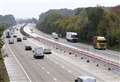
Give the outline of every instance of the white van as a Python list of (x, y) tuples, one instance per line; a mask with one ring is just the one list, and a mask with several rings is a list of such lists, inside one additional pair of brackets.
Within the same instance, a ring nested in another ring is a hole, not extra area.
[(67, 41), (76, 42), (78, 41), (78, 34), (75, 32), (66, 32), (66, 37)]
[(36, 48), (33, 50), (34, 56), (32, 57), (37, 58), (44, 58), (44, 51), (43, 47), (37, 47), (39, 48)]

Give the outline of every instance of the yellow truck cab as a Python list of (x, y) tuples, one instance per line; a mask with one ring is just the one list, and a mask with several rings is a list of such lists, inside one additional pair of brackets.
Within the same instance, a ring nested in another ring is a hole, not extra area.
[(105, 50), (107, 47), (107, 41), (105, 37), (101, 36), (95, 36), (93, 39), (93, 45), (95, 49), (101, 49)]

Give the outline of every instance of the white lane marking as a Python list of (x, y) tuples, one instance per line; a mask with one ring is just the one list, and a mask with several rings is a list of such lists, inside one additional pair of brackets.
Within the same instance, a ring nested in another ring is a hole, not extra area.
[(58, 64), (58, 62), (55, 62), (55, 64)]
[(19, 65), (27, 77), (29, 81), (29, 82), (33, 82), (32, 81), (25, 70), (23, 66), (17, 58), (14, 53), (10, 48), (6, 42), (6, 45), (12, 54), (16, 61)]
[(45, 69), (43, 66), (42, 69)]
[(47, 74), (50, 74), (49, 70), (48, 72), (47, 70)]
[(72, 73), (72, 71), (70, 70), (67, 71), (70, 73)]
[(66, 67), (62, 66), (63, 69)]
[(54, 78), (52, 79), (55, 81), (58, 79)]

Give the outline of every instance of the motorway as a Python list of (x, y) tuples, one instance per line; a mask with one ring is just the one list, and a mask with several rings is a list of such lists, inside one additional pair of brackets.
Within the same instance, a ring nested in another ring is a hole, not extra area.
[[(44, 47), (51, 48), (51, 46), (47, 46), (40, 42), (32, 38), (28, 38), (27, 40), (23, 40), (22, 42), (16, 42), (16, 37), (15, 40), (15, 44), (8, 44), (8, 42), (6, 38), (6, 43), (11, 49), (14, 54), (19, 62), (20, 62), (26, 72), (28, 76), (28, 79), (30, 79), (30, 82), (74, 82), (74, 79), (79, 76), (82, 75), (88, 75), (92, 76), (96, 78), (97, 82), (119, 82), (120, 80), (120, 75), (115, 73), (111, 71), (106, 70), (104, 67), (96, 67), (94, 63), (88, 63), (83, 60), (79, 60), (81, 59), (79, 57), (75, 58), (73, 55), (69, 56), (54, 49), (52, 49), (52, 54), (47, 54), (44, 59), (34, 59), (33, 56), (33, 52), (31, 51), (25, 51), (25, 45), (31, 45), (33, 49), (34, 48), (40, 46)], [(18, 33), (22, 38), (22, 36), (19, 31)]]

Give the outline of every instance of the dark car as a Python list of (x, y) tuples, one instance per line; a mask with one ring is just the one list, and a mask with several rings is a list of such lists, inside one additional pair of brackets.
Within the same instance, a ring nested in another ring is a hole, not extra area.
[(16, 36), (18, 35), (13, 35), (14, 38), (18, 37)]
[(21, 38), (17, 38), (17, 42), (22, 42), (22, 39)]
[(23, 37), (23, 40), (27, 40), (27, 37)]
[(32, 47), (27, 45), (26, 47), (25, 45), (25, 50), (32, 50)]
[(9, 44), (14, 44), (14, 39), (10, 39), (9, 42)]

